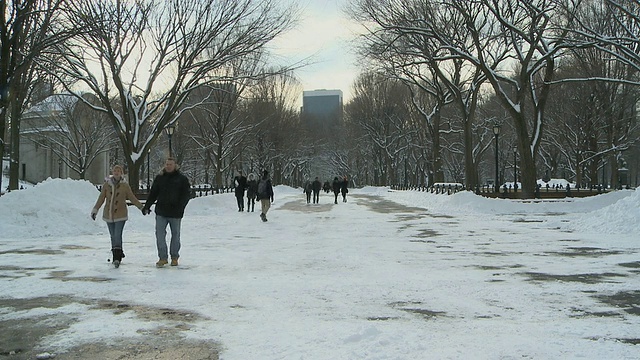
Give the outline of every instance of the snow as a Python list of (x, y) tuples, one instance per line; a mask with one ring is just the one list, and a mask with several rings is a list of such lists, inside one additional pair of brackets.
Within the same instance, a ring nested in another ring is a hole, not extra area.
[[(3, 298), (16, 299), (63, 296), (87, 300), (62, 306), (15, 310), (0, 309), (0, 323), (57, 313), (68, 314), (74, 323), (42, 339), (38, 348), (56, 354), (79, 344), (124, 338), (135, 339), (164, 325), (161, 320), (149, 320), (127, 311), (114, 315), (114, 310), (90, 306), (91, 301), (110, 300), (120, 303), (173, 309), (199, 314), (199, 319), (179, 333), (187, 339), (221, 343), (220, 359), (562, 359), (637, 359), (639, 347), (622, 340), (639, 338), (640, 318), (621, 306), (599, 301), (597, 297), (640, 290), (638, 269), (619, 265), (639, 262), (640, 190), (623, 190), (586, 198), (539, 201), (489, 199), (465, 191), (450, 196), (417, 191), (394, 191), (381, 187), (350, 189), (347, 203), (333, 204), (333, 194), (321, 193), (320, 204), (307, 204), (302, 190), (283, 186), (275, 187), (275, 201), (264, 224), (259, 219), (258, 205), (255, 213), (238, 213), (234, 194), (220, 194), (193, 199), (189, 204), (182, 225), (181, 265), (177, 267), (155, 268), (156, 257), (153, 215), (144, 216), (133, 206), (124, 230), (125, 261), (117, 270), (105, 261), (110, 255), (109, 237), (105, 222), (90, 220), (90, 213), (99, 192), (85, 181), (50, 179), (26, 190), (14, 191), (0, 197), (0, 284)], [(73, 278), (103, 278), (108, 281), (62, 281), (50, 275), (52, 268)], [(570, 281), (566, 275), (601, 275), (597, 281)], [(616, 316), (595, 315), (610, 312)]]

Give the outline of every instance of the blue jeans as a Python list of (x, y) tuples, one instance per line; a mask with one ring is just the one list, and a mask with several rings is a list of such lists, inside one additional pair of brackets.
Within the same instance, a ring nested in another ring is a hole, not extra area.
[(164, 260), (168, 260), (168, 251), (166, 241), (166, 228), (169, 224), (171, 231), (171, 238), (169, 252), (172, 259), (179, 259), (180, 241), (180, 234), (181, 218), (172, 218), (156, 215), (156, 229), (155, 231), (157, 243), (158, 257)]
[(119, 221), (117, 222), (107, 222), (108, 229), (110, 234), (111, 242), (111, 249), (122, 249), (122, 245), (123, 239), (122, 241), (123, 229), (126, 221)]

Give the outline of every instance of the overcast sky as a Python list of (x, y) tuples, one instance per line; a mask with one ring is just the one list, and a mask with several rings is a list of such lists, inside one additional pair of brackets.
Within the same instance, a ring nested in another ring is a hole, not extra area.
[(343, 91), (345, 104), (349, 100), (351, 85), (360, 70), (355, 66), (356, 58), (351, 48), (357, 26), (354, 22), (349, 20), (343, 10), (350, 0), (298, 0), (297, 2), (301, 8), (301, 19), (297, 27), (289, 32), (274, 43), (278, 55), (297, 60), (312, 56), (312, 64), (296, 71), (305, 91), (321, 89), (338, 89)]

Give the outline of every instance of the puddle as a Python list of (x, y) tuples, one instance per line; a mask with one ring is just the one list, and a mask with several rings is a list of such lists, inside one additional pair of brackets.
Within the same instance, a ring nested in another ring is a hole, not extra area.
[(472, 267), (482, 270), (494, 271), (508, 269), (515, 269), (524, 267), (524, 265), (519, 264), (516, 264), (512, 265), (501, 266), (483, 265), (475, 265)]
[(615, 273), (605, 273), (597, 274), (599, 273), (576, 274), (567, 275), (553, 274), (530, 272), (521, 273), (527, 276), (529, 281), (547, 281), (574, 282), (590, 284), (617, 282), (612, 280), (612, 278), (622, 278), (627, 277), (627, 275)]
[(567, 247), (566, 251), (552, 252), (544, 252), (547, 254), (559, 256), (572, 257), (600, 257), (604, 256), (621, 254), (623, 251), (613, 250), (609, 250), (600, 248), (592, 247)]
[(327, 212), (331, 210), (333, 204), (326, 203), (312, 204), (308, 204), (303, 201), (289, 201), (281, 206), (279, 209), (293, 211), (303, 212), (307, 213), (312, 212)]
[(62, 244), (61, 249), (68, 250), (86, 250), (93, 249), (92, 247), (77, 245), (63, 245)]
[(52, 279), (59, 280), (64, 282), (71, 281), (97, 282), (106, 282), (115, 280), (111, 278), (99, 277), (84, 276), (76, 277), (71, 277), (68, 275), (72, 274), (72, 271), (64, 270), (66, 271), (54, 271), (50, 272), (49, 276), (43, 279)]
[(412, 237), (422, 238), (439, 236), (441, 234), (431, 229), (421, 229), (423, 230), (419, 230), (418, 234), (417, 234)]
[(614, 307), (619, 308), (625, 311), (626, 313), (634, 315), (640, 315), (640, 289), (635, 291), (627, 291), (619, 292), (615, 294), (611, 295), (591, 295), (596, 299), (601, 302)]
[(635, 261), (637, 262), (623, 263), (617, 264), (622, 267), (637, 269), (640, 269), (640, 261)]
[(402, 214), (405, 213), (416, 213), (426, 215), (426, 210), (422, 208), (406, 206), (389, 200), (384, 199), (380, 197), (368, 195), (362, 195), (353, 195), (351, 196), (357, 199), (357, 204), (366, 206), (372, 211), (385, 214), (396, 213)]
[(14, 319), (0, 320), (0, 360), (6, 356), (10, 359), (35, 359), (36, 355), (46, 352), (54, 354), (56, 360), (102, 359), (106, 360), (187, 359), (218, 359), (221, 346), (213, 341), (189, 341), (182, 338), (180, 333), (191, 328), (192, 324), (205, 318), (193, 312), (167, 308), (157, 308), (135, 304), (129, 304), (99, 299), (88, 299), (58, 296), (24, 299), (10, 299), (0, 298), (0, 314), (43, 308), (53, 309), (76, 303), (90, 306), (90, 309), (109, 310), (116, 314), (132, 311), (140, 319), (147, 321), (162, 322), (162, 325), (156, 328), (139, 332), (142, 337), (134, 339), (111, 339), (104, 343), (98, 342), (83, 344), (59, 353), (41, 343), (44, 339), (70, 327), (78, 320), (73, 314), (57, 313), (42, 315), (42, 311), (32, 317), (21, 317), (18, 321)]
[(518, 218), (513, 220), (514, 223), (541, 223), (545, 222), (543, 220), (531, 219)]
[(65, 254), (65, 252), (61, 250), (43, 249), (30, 249), (26, 250), (18, 249), (13, 249), (15, 250), (0, 251), (0, 255), (9, 254), (25, 254), (46, 255), (60, 255)]
[(396, 309), (410, 313), (419, 315), (427, 319), (434, 319), (434, 318), (446, 316), (446, 312), (439, 311), (423, 308), (421, 302), (395, 302), (388, 304), (392, 307)]

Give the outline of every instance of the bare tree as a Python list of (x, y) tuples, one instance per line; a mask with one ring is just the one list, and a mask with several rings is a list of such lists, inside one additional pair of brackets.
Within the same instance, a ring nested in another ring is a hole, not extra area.
[(346, 107), (348, 121), (360, 127), (369, 144), (368, 148), (372, 149), (374, 165), (374, 180), (376, 184), (388, 185), (397, 183), (398, 168), (404, 163), (399, 161), (408, 153), (410, 132), (409, 123), (411, 105), (409, 89), (398, 79), (390, 79), (374, 73), (364, 73), (359, 76), (353, 86), (354, 94), (353, 98)]
[[(474, 134), (472, 130), (481, 86), (486, 79), (478, 68), (470, 68), (463, 59), (451, 54), (451, 51), (442, 46), (441, 41), (430, 33), (431, 29), (438, 29), (442, 36), (469, 46), (471, 41), (469, 36), (464, 17), (453, 9), (435, 1), (408, 1), (400, 3), (357, 1), (352, 10), (352, 16), (364, 22), (372, 21), (378, 26), (369, 28), (369, 32), (364, 37), (362, 51), (366, 57), (374, 60), (376, 66), (382, 66), (388, 75), (401, 79), (411, 86), (416, 96), (414, 104), (428, 125), (433, 143), (432, 152), (434, 181), (444, 181), (444, 173), (442, 169), (441, 112), (447, 104), (455, 104), (460, 114), (464, 145), (462, 149), (465, 161), (465, 175), (468, 187), (474, 187), (477, 181), (477, 173), (473, 145)], [(497, 51), (493, 54), (499, 59), (507, 54), (503, 51)]]
[(247, 134), (247, 129), (238, 107), (241, 96), (245, 85), (236, 86), (232, 83), (220, 83), (202, 86), (191, 94), (193, 101), (189, 101), (190, 105), (195, 102), (200, 104), (182, 115), (181, 127), (188, 118), (196, 125), (197, 133), (192, 134), (192, 139), (196, 147), (195, 151), (201, 150), (206, 163), (212, 165), (215, 173), (215, 182), (218, 186), (223, 184), (223, 174), (228, 171), (238, 158), (241, 153), (238, 148)]
[[(45, 64), (55, 74), (75, 79), (78, 84), (61, 79), (70, 92), (80, 85), (95, 93), (101, 105), (87, 104), (106, 114), (112, 122), (125, 154), (133, 188), (138, 189), (138, 174), (148, 150), (167, 126), (175, 124), (181, 114), (198, 105), (184, 106), (189, 94), (200, 86), (234, 81), (225, 70), (231, 62), (246, 59), (261, 60), (267, 44), (292, 26), (296, 14), (293, 8), (279, 8), (275, 0), (238, 0), (202, 1), (198, 0), (138, 1), (109, 0), (105, 1), (80, 0), (72, 4), (70, 16), (75, 26), (84, 30), (81, 36), (58, 48), (57, 55), (63, 57), (61, 62)], [(263, 73), (240, 74), (246, 77), (262, 77)], [(117, 105), (112, 102), (117, 98)]]
[[(430, 51), (444, 60), (460, 59), (473, 68), (477, 69), (491, 86), (510, 116), (516, 133), (521, 161), (523, 189), (527, 195), (532, 196), (536, 183), (535, 157), (539, 147), (544, 123), (544, 111), (549, 99), (549, 92), (556, 69), (556, 61), (567, 48), (580, 46), (572, 38), (569, 42), (567, 29), (571, 28), (575, 19), (573, 14), (580, 3), (569, 0), (555, 1), (480, 0), (476, 1), (458, 0), (430, 1), (410, 1), (398, 2), (386, 0), (373, 2), (366, 1), (356, 2), (364, 5), (375, 4), (378, 15), (377, 28), (372, 31), (373, 36), (383, 37), (385, 33), (392, 33), (392, 41), (403, 41), (406, 37), (417, 36), (428, 39), (434, 48)], [(418, 13), (411, 9), (422, 9)]]
[[(114, 135), (113, 128), (104, 115), (88, 107), (71, 94), (61, 94), (52, 96), (30, 108), (25, 115), (25, 121), (29, 120), (30, 129), (25, 129), (26, 137), (43, 148), (50, 149), (55, 156), (60, 159), (72, 170), (79, 174), (81, 179), (85, 179), (86, 172), (96, 158), (101, 154), (109, 151), (113, 145)], [(96, 103), (97, 99), (90, 94), (84, 94), (88, 102)]]
[[(28, 101), (34, 78), (34, 72), (33, 61), (47, 48), (70, 34), (60, 30), (60, 25), (65, 22), (61, 19), (61, 7), (65, 2), (61, 0), (34, 0), (12, 1), (0, 0), (0, 159), (4, 159), (6, 132), (9, 121), (11, 125), (10, 175), (9, 189), (18, 189), (19, 163), (20, 117)], [(0, 177), (0, 189), (2, 189), (2, 177)]]
[(301, 84), (289, 73), (284, 73), (260, 80), (251, 86), (247, 101), (243, 106), (243, 110), (246, 114), (248, 123), (254, 124), (242, 147), (244, 168), (253, 171), (271, 170), (274, 183), (280, 183), (289, 182), (302, 163), (306, 161), (301, 154), (301, 150), (305, 145), (306, 138), (300, 122), (299, 112), (296, 108), (295, 99), (301, 91)]

